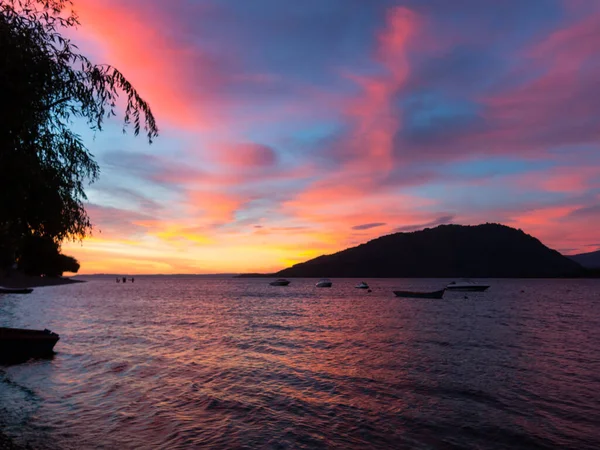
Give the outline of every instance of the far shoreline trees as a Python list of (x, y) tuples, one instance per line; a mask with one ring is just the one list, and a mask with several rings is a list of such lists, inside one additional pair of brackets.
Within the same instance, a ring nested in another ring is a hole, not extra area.
[(109, 65), (97, 65), (78, 52), (78, 48), (60, 32), (79, 25), (71, 0), (0, 0), (0, 81), (3, 94), (0, 103), (0, 269), (7, 269), (17, 264), (20, 269), (32, 274), (54, 276), (78, 270), (79, 264), (75, 259), (60, 254), (61, 242), (82, 240), (91, 233), (92, 225), (85, 209), (85, 186), (97, 179), (100, 169), (79, 135), (71, 131), (73, 118), (85, 119), (92, 130), (101, 130), (105, 119), (116, 115), (118, 95), (124, 96), (124, 129), (132, 125), (135, 136), (144, 131), (150, 143), (159, 133), (150, 107), (120, 71)]

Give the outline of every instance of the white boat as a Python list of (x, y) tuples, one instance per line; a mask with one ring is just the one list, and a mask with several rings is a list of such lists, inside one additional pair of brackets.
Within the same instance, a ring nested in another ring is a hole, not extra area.
[(457, 282), (453, 281), (446, 286), (446, 290), (454, 291), (467, 292), (482, 292), (486, 290), (490, 287), (489, 285), (474, 283), (476, 282), (465, 281), (461, 281)]
[(360, 289), (369, 289), (368, 283), (362, 282), (355, 286), (355, 288)]
[(290, 284), (290, 281), (285, 279), (278, 279), (274, 281), (269, 283), (272, 286), (286, 286)]
[(332, 281), (326, 278), (323, 278), (316, 283), (316, 287), (324, 288), (328, 288), (332, 286)]

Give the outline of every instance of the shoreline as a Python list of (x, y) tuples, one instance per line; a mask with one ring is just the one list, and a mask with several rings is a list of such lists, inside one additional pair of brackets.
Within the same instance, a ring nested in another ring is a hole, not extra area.
[(0, 286), (8, 288), (31, 288), (49, 286), (57, 286), (85, 282), (85, 280), (77, 280), (65, 277), (60, 277), (56, 278), (52, 277), (44, 277), (28, 276), (17, 272), (13, 272), (8, 276), (0, 275)]

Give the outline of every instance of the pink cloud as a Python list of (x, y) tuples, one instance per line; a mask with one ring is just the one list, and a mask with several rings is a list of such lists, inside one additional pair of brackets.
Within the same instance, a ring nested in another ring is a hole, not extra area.
[(406, 55), (410, 37), (414, 34), (417, 21), (415, 14), (405, 7), (394, 7), (389, 10), (386, 16), (386, 24), (378, 37), (378, 47), (375, 52), (376, 60), (384, 67), (384, 74), (377, 76), (361, 76), (349, 75), (363, 90), (362, 95), (346, 103), (345, 114), (352, 125), (349, 134), (343, 138), (339, 146), (341, 151), (354, 157), (349, 163), (351, 170), (362, 172), (366, 170), (372, 173), (384, 173), (393, 167), (393, 156), (394, 138), (401, 126), (401, 119), (398, 109), (394, 103), (395, 96), (407, 80), (409, 69)]
[(87, 204), (86, 209), (94, 227), (93, 236), (105, 239), (127, 239), (133, 236), (145, 233), (147, 229), (144, 223), (154, 219), (151, 215), (140, 212), (127, 210), (118, 208), (93, 204)]
[(512, 90), (484, 99), (485, 117), (491, 130), (472, 136), (483, 148), (487, 147), (502, 153), (523, 150), (543, 151), (552, 146), (596, 142), (600, 137), (600, 127), (596, 126), (600, 114), (600, 105), (595, 98), (600, 92), (597, 82), (600, 72), (598, 65), (588, 64), (597, 57), (600, 46), (600, 13), (573, 25), (556, 31), (528, 50), (524, 62), (530, 66), (531, 72), (543, 71), (542, 75)]
[(594, 222), (585, 217), (577, 217), (573, 213), (579, 209), (578, 204), (568, 206), (561, 206), (541, 207), (514, 214), (505, 220), (505, 224), (522, 229), (526, 232), (533, 235), (546, 245), (564, 252), (571, 254), (589, 251), (588, 244), (597, 240), (598, 236), (597, 227)]
[(267, 168), (273, 166), (277, 160), (277, 156), (274, 150), (268, 146), (249, 142), (241, 143), (223, 144), (216, 147), (211, 156), (219, 163), (224, 166), (234, 169), (254, 169)]
[[(223, 121), (222, 115), (226, 100), (217, 94), (222, 90), (227, 79), (225, 75), (229, 69), (225, 61), (203, 50), (192, 42), (186, 42), (168, 30), (178, 30), (180, 25), (167, 8), (159, 10), (152, 7), (139, 7), (114, 0), (77, 0), (75, 9), (83, 25), (80, 30), (84, 37), (94, 42), (102, 53), (100, 62), (109, 62), (121, 70), (148, 101), (162, 123), (166, 121), (171, 125), (198, 130), (218, 127)], [(202, 9), (197, 9), (195, 13), (202, 15)]]
[(567, 71), (578, 70), (587, 59), (597, 57), (600, 46), (600, 12), (587, 17), (571, 26), (556, 31), (552, 33), (540, 43), (532, 48), (529, 53), (530, 57), (534, 59), (539, 59), (542, 66), (548, 61), (552, 61), (555, 65), (554, 69)]
[[(596, 61), (600, 50), (600, 12), (573, 23), (563, 25), (532, 44), (525, 43), (525, 49), (513, 56), (515, 68), (497, 80), (487, 92), (461, 101), (468, 101), (474, 110), (464, 122), (450, 122), (416, 138), (400, 129), (396, 146), (396, 163), (435, 161), (449, 161), (467, 158), (477, 155), (508, 155), (534, 159), (549, 155), (550, 149), (567, 146), (596, 144), (600, 138), (600, 104), (596, 100), (600, 92), (600, 88), (597, 81), (600, 76), (600, 67)], [(411, 86), (425, 87), (412, 79)]]
[(526, 173), (512, 178), (511, 182), (515, 182), (520, 186), (529, 190), (535, 189), (549, 192), (576, 193), (582, 194), (593, 188), (600, 187), (600, 177), (598, 167), (592, 166), (572, 166), (558, 167), (543, 171)]

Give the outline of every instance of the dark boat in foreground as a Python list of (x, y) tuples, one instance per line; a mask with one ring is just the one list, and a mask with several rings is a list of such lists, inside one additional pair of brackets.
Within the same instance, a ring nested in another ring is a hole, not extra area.
[(445, 291), (445, 289), (431, 292), (400, 291), (393, 291), (397, 297), (410, 298), (415, 298), (438, 299), (442, 299)]
[(290, 284), (290, 281), (285, 279), (277, 279), (277, 280), (270, 282), (269, 285), (274, 286), (286, 286)]
[(0, 360), (22, 360), (33, 357), (47, 356), (53, 354), (53, 348), (59, 339), (59, 335), (49, 330), (37, 330), (10, 328), (0, 327)]
[(30, 288), (10, 288), (0, 287), (0, 294), (28, 294), (34, 291)]

